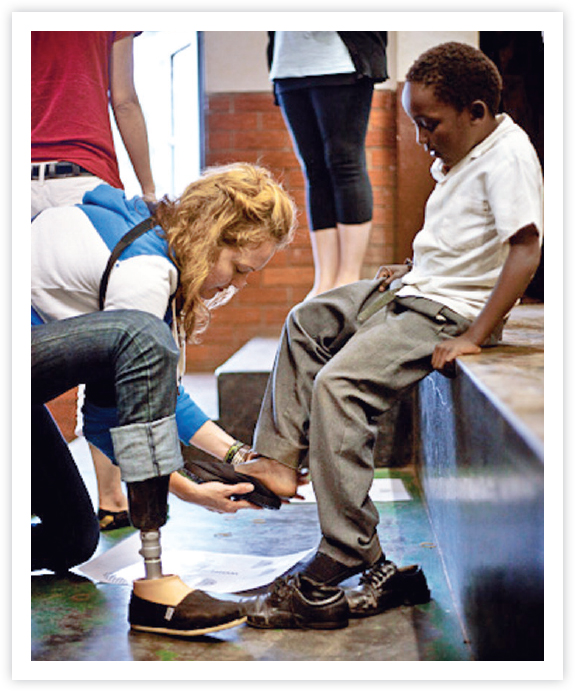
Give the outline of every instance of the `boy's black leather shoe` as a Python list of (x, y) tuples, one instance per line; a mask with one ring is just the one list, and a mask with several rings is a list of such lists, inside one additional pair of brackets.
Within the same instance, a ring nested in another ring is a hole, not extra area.
[(349, 610), (344, 591), (339, 587), (321, 585), (300, 574), (277, 578), (272, 584), (268, 592), (245, 603), (248, 625), (258, 628), (266, 628), (337, 629), (347, 627), (349, 620)]
[(392, 608), (404, 605), (411, 605), (427, 603), (430, 599), (430, 593), (425, 576), (420, 566), (413, 565), (399, 569), (393, 562), (384, 561), (375, 565), (360, 576), (360, 585), (356, 588), (345, 591), (350, 611), (350, 617), (355, 618), (371, 616)]

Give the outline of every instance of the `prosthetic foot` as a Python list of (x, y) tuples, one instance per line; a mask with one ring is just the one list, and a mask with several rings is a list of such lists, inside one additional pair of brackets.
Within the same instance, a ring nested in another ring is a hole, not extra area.
[(229, 628), (244, 623), (247, 619), (242, 614), (239, 603), (218, 600), (199, 590), (193, 590), (176, 575), (164, 575), (162, 571), (160, 528), (167, 522), (167, 504), (169, 476), (128, 484), (128, 497), (132, 524), (139, 529), (142, 545), (140, 552), (144, 560), (145, 578), (134, 581), (128, 617), (132, 629), (168, 635), (185, 636), (198, 636)]

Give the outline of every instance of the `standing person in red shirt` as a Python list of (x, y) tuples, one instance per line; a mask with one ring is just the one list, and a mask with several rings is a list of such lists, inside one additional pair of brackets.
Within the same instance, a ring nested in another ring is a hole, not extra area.
[(109, 112), (111, 106), (117, 126), (146, 200), (155, 200), (155, 187), (151, 169), (146, 124), (135, 88), (133, 74), (133, 38), (142, 32), (115, 32), (65, 31), (61, 32), (32, 32), (31, 45), (31, 142), (32, 216), (47, 207), (78, 203), (85, 192), (104, 182), (116, 188), (123, 188), (119, 173)]
[[(137, 96), (134, 80), (133, 39), (143, 32), (83, 31), (41, 32), (33, 31), (31, 37), (31, 217), (35, 216), (45, 208), (80, 204), (85, 193), (104, 183), (123, 190), (114, 143), (109, 108), (111, 108), (120, 134), (146, 201), (155, 201), (155, 186), (151, 168), (146, 122)], [(127, 499), (123, 491), (119, 471), (102, 452), (90, 446), (98, 483), (100, 525), (103, 530), (129, 526)]]

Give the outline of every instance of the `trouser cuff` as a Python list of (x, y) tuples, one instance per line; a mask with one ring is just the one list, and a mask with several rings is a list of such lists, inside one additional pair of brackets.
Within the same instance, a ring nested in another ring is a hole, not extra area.
[(122, 480), (128, 483), (133, 482), (140, 482), (155, 477), (169, 475), (173, 472), (183, 467), (183, 462), (175, 417), (174, 415), (149, 423), (137, 423), (110, 429), (113, 443), (115, 456), (121, 471)]
[(318, 551), (347, 566), (352, 567), (363, 565), (367, 568), (374, 564), (383, 556), (385, 556), (378, 538), (376, 537), (372, 543), (364, 549), (355, 549), (345, 546), (338, 547), (333, 541), (322, 537), (319, 544)]
[(301, 453), (290, 446), (283, 447), (280, 443), (275, 442), (268, 447), (263, 443), (255, 441), (252, 450), (264, 457), (272, 459), (285, 466), (294, 470), (298, 470), (301, 466)]

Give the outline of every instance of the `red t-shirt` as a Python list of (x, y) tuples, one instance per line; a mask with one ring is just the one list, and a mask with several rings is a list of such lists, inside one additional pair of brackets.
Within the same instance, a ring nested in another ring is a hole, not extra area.
[(31, 39), (31, 162), (59, 160), (76, 163), (116, 188), (122, 188), (114, 145), (109, 112), (110, 64), (112, 46), (115, 41), (141, 32), (66, 31), (62, 32), (32, 32)]

